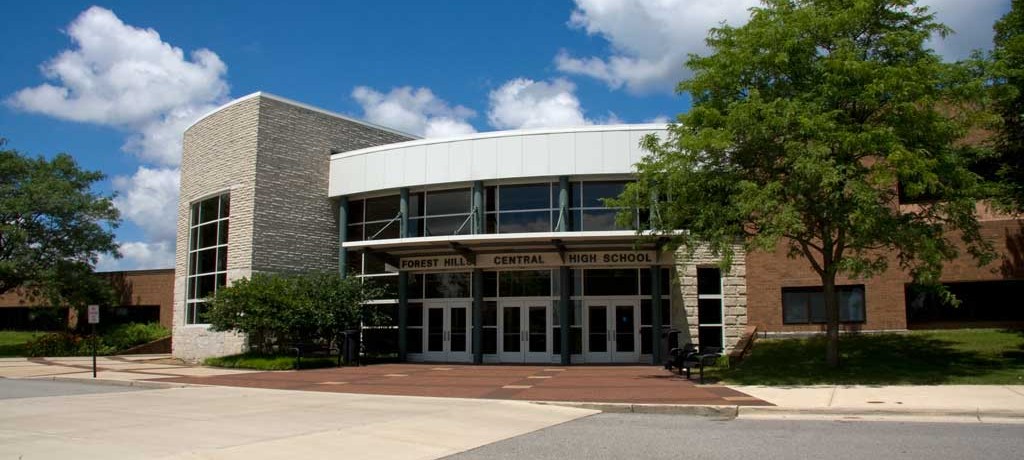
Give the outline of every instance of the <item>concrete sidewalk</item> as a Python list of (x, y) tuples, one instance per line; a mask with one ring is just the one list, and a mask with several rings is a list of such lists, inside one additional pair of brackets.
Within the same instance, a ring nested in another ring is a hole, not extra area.
[(1009, 422), (1024, 423), (1024, 385), (937, 385), (933, 386), (816, 386), (794, 387), (740, 386), (730, 387), (773, 404), (775, 407), (740, 407), (737, 414), (742, 418), (791, 418), (795, 419), (826, 418), (906, 420), (939, 419), (958, 422)]

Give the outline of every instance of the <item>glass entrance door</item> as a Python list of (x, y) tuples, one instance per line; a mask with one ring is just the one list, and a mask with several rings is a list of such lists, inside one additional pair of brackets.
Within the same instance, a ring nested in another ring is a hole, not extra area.
[(472, 362), (472, 353), (470, 347), (470, 311), (469, 302), (463, 301), (438, 301), (424, 304), (423, 313), (424, 328), (426, 332), (423, 339), (423, 358), (428, 361), (457, 362)]
[(639, 302), (634, 300), (590, 300), (585, 303), (585, 329), (584, 333), (586, 337), (584, 354), (587, 362), (597, 363), (608, 362), (637, 362), (639, 358), (639, 329), (638, 312)]
[(499, 329), (501, 331), (499, 347), (499, 359), (503, 362), (551, 362), (551, 330), (548, 320), (550, 315), (548, 302), (514, 301), (504, 301), (500, 304)]

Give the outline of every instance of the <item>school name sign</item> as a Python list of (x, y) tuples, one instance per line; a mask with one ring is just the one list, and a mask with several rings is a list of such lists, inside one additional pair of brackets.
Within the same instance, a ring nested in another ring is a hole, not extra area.
[(475, 265), (461, 255), (413, 257), (400, 258), (399, 270), (406, 271), (445, 270), (467, 268), (496, 269), (507, 268), (557, 267), (562, 265), (611, 267), (622, 266), (647, 266), (659, 263), (657, 251), (595, 251), (591, 252), (566, 252), (563, 259), (562, 255), (556, 252), (494, 254), (477, 254)]

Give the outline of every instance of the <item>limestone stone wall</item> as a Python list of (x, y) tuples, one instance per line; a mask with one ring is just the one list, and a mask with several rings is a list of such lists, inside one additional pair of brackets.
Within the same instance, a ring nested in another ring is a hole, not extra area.
[[(673, 291), (673, 327), (681, 330), (680, 343), (698, 342), (698, 313), (697, 268), (702, 267), (717, 267), (721, 258), (712, 254), (706, 247), (696, 248), (691, 257), (684, 248), (677, 250), (675, 254), (677, 282)], [(726, 351), (731, 350), (740, 340), (747, 324), (747, 303), (746, 258), (742, 246), (734, 246), (735, 254), (731, 268), (722, 274), (723, 328), (723, 340)]]
[(185, 306), (189, 213), (191, 203), (227, 191), (231, 200), (228, 242), (227, 284), (257, 272), (299, 272), (337, 269), (337, 211), (327, 195), (330, 153), (410, 140), (408, 136), (263, 93), (258, 93), (238, 100), (197, 122), (184, 135), (181, 190), (178, 212), (174, 300), (173, 355), (194, 362), (206, 357), (238, 353), (246, 348), (245, 337), (237, 334), (213, 332), (205, 325), (185, 325)]
[(304, 272), (314, 270), (337, 270), (338, 245), (336, 204), (328, 198), (329, 162), (331, 153), (411, 140), (413, 138), (300, 106), (269, 98), (260, 98), (259, 151), (257, 156), (255, 205), (256, 213), (252, 268), (256, 271), (281, 272)]
[(230, 193), (231, 207), (228, 237), (228, 283), (251, 274), (259, 102), (259, 98), (251, 98), (228, 106), (200, 121), (185, 132), (184, 137), (177, 225), (172, 352), (175, 357), (194, 362), (206, 357), (236, 353), (245, 348), (245, 338), (236, 334), (211, 332), (207, 326), (185, 324), (185, 294), (187, 283), (187, 265), (189, 212), (191, 204), (204, 198), (226, 191)]

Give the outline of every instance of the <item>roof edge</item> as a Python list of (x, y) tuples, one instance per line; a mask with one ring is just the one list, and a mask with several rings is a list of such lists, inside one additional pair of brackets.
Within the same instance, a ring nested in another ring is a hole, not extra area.
[(509, 137), (548, 134), (576, 133), (581, 132), (622, 131), (646, 131), (653, 130), (658, 131), (667, 129), (668, 123), (640, 123), (632, 124), (592, 125), (555, 128), (537, 128), (480, 132), (449, 137), (435, 138), (418, 138), (413, 140), (375, 146), (332, 154), (331, 158), (336, 159), (360, 155), (397, 148), (474, 140), (481, 139)]
[(328, 110), (300, 102), (270, 93), (263, 91), (257, 91), (235, 99), (223, 104), (199, 117), (193, 122), (187, 126), (183, 132), (186, 132), (201, 121), (216, 113), (236, 104), (255, 98), (261, 97), (309, 110), (336, 118), (399, 135), (408, 137), (414, 140), (418, 140), (422, 137), (384, 126), (347, 116)]

